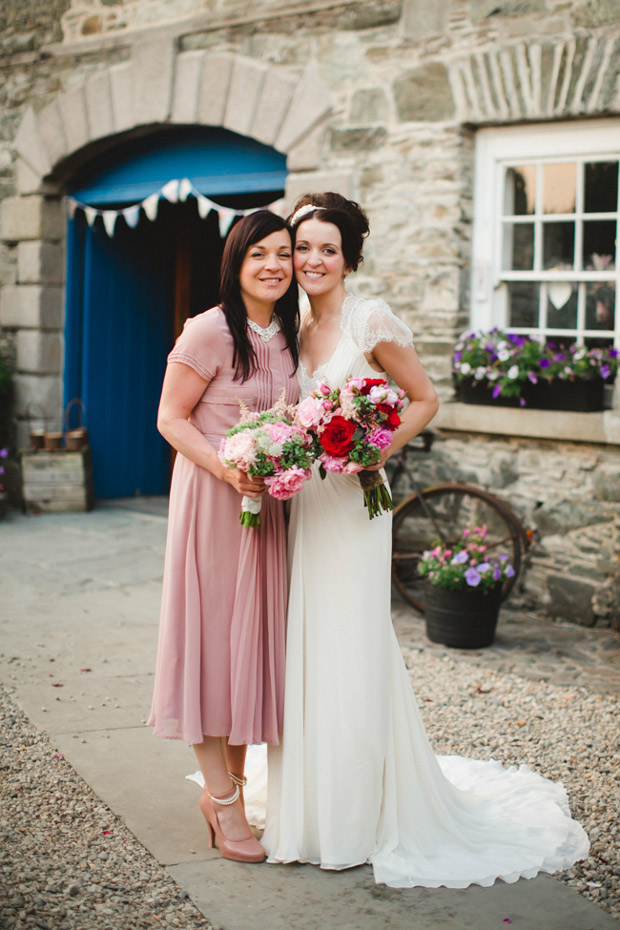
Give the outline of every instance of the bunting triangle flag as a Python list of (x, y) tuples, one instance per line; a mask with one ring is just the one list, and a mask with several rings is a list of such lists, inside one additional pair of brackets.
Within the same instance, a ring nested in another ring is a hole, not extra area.
[(220, 236), (221, 238), (225, 238), (237, 214), (235, 210), (228, 208), (217, 207), (218, 217), (218, 221)]
[(174, 203), (178, 202), (179, 186), (179, 180), (170, 180), (160, 189), (160, 195), (170, 203)]
[(136, 204), (122, 209), (122, 214), (128, 226), (133, 229), (138, 225), (140, 213), (140, 204)]
[(94, 208), (89, 206), (85, 206), (84, 209), (86, 220), (89, 226), (92, 227), (95, 221), (99, 211)]
[(187, 200), (187, 197), (193, 193), (195, 196), (195, 191), (191, 182), (188, 178), (183, 178), (179, 183), (178, 193), (178, 197), (179, 201), (183, 202)]
[(142, 201), (142, 207), (147, 217), (150, 221), (154, 221), (157, 217), (158, 213), (159, 199), (159, 192), (152, 194)]
[(199, 214), (201, 219), (205, 219), (210, 212), (213, 208), (212, 202), (206, 197), (198, 193), (197, 198), (197, 205)]
[(103, 223), (107, 234), (111, 238), (113, 238), (117, 219), (119, 214), (117, 211), (107, 210), (102, 212)]

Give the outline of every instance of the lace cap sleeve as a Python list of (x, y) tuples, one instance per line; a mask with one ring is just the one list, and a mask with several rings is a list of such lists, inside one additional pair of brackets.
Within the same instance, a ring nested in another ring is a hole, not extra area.
[(413, 346), (413, 337), (409, 328), (393, 312), (387, 303), (380, 298), (366, 299), (352, 297), (347, 300), (349, 306), (344, 308), (345, 323), (354, 342), (365, 353), (371, 352), (378, 343), (385, 342), (395, 343), (400, 346)]

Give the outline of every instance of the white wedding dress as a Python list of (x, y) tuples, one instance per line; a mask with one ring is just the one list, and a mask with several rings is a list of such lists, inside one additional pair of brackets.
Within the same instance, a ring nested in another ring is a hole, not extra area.
[[(491, 885), (498, 877), (508, 881), (563, 869), (588, 854), (589, 842), (581, 826), (571, 819), (565, 790), (524, 767), (505, 769), (499, 763), (436, 756), (430, 746), (391, 622), (390, 609), (391, 516), (386, 514), (369, 521), (357, 477), (329, 474), (323, 481), (316, 473), (292, 502), (289, 536), (290, 597), (287, 642), (284, 734), (280, 747), (270, 747), (266, 828), (262, 839), (270, 862), (308, 862), (333, 870), (371, 862), (376, 880), (395, 887)], [(364, 356), (381, 340), (411, 345), (411, 333), (382, 300), (363, 300), (349, 294), (343, 305), (342, 336), (331, 358), (311, 377), (300, 368), (302, 398), (312, 390), (318, 377), (340, 387), (348, 376), (377, 377)]]

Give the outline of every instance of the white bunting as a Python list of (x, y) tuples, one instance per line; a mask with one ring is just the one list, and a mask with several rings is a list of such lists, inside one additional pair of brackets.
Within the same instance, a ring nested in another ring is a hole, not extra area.
[(171, 180), (162, 187), (159, 194), (170, 203), (174, 203), (178, 202), (179, 186), (179, 180)]
[(109, 237), (113, 238), (116, 222), (119, 214), (117, 211), (108, 210), (102, 211), (102, 215), (104, 227)]
[(199, 192), (188, 178), (170, 180), (161, 188), (140, 202), (115, 210), (101, 210), (85, 204), (70, 196), (65, 197), (69, 217), (73, 218), (77, 209), (83, 210), (88, 225), (92, 227), (97, 217), (102, 215), (105, 232), (108, 236), (113, 237), (117, 218), (122, 215), (128, 227), (133, 229), (138, 226), (141, 208), (150, 221), (157, 220), (160, 198), (164, 199), (171, 203), (184, 202), (192, 195), (196, 200), (198, 212), (203, 221), (213, 211), (217, 212), (219, 230), (222, 238), (226, 237), (236, 216), (247, 216), (261, 209), (269, 209), (281, 215), (285, 213), (283, 198), (265, 207), (259, 207), (242, 210), (222, 206)]
[(156, 192), (142, 201), (142, 207), (147, 217), (150, 221), (154, 221), (157, 217), (158, 213), (159, 199), (159, 192)]
[(138, 225), (140, 213), (140, 204), (136, 204), (123, 209), (122, 214), (128, 226), (133, 229)]

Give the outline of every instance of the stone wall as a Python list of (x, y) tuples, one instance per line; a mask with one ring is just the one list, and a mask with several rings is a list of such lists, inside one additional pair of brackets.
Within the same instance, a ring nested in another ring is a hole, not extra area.
[[(533, 540), (519, 590), (514, 593), (528, 607), (546, 610), (552, 617), (568, 619), (586, 625), (612, 626), (620, 631), (620, 459), (616, 448), (580, 443), (557, 442), (457, 433), (440, 429), (429, 455), (416, 454), (409, 459), (420, 487), (447, 481), (459, 481), (484, 487), (510, 504), (525, 529), (533, 531)], [(404, 486), (398, 496), (404, 496)]]

